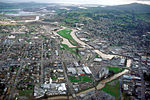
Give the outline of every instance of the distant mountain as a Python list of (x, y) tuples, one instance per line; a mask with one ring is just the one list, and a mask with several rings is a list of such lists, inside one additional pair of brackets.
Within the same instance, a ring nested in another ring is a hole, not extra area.
[(36, 7), (48, 5), (45, 3), (36, 3), (32, 2), (18, 3), (6, 3), (0, 2), (0, 9), (17, 9), (21, 8), (19, 9), (24, 8), (29, 8)]
[(150, 5), (142, 4), (137, 3), (133, 3), (131, 4), (123, 5), (113, 6), (109, 6), (105, 8), (114, 9), (122, 10), (129, 11), (134, 11), (136, 13), (150, 13)]
[(0, 9), (4, 9), (13, 8), (14, 6), (14, 5), (10, 3), (6, 3), (0, 2)]
[[(116, 6), (112, 6), (100, 7), (103, 9), (108, 10), (106, 9), (117, 10), (123, 10), (129, 12), (135, 11), (133, 12), (138, 13), (150, 13), (150, 5), (143, 4), (133, 3), (132, 4), (120, 5)], [(42, 6), (49, 5), (49, 3), (38, 3), (32, 2), (18, 3), (8, 3), (0, 2), (0, 9), (12, 9), (27, 8), (38, 7)]]

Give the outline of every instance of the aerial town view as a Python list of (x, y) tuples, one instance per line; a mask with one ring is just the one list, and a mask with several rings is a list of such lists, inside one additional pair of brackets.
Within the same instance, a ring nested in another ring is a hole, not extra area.
[(0, 0), (0, 100), (150, 100), (150, 0), (20, 0), (22, 1), (14, 0)]

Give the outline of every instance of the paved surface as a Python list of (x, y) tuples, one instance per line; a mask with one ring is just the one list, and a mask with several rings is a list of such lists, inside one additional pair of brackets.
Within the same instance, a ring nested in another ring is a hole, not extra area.
[(63, 61), (63, 65), (62, 65), (64, 72), (65, 78), (67, 82), (68, 88), (69, 86), (70, 93), (71, 93), (73, 98), (76, 98), (76, 95), (74, 90), (73, 87), (72, 83), (70, 82), (67, 75), (66, 66), (64, 62)]
[(9, 100), (13, 100), (13, 95), (15, 92), (15, 88), (18, 82), (18, 78), (21, 71), (21, 69), (26, 65), (22, 66), (22, 64), (19, 68), (18, 72), (17, 73), (16, 78), (12, 86), (12, 89), (10, 91)]
[[(145, 90), (146, 92), (145, 87), (145, 83), (143, 73), (141, 67), (139, 68), (139, 72), (141, 79), (141, 100), (146, 100), (145, 97)], [(140, 57), (140, 66), (142, 66), (141, 62), (142, 62)]]

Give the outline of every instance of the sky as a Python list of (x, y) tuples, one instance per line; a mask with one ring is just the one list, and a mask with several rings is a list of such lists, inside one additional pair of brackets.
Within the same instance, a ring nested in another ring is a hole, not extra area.
[(0, 0), (0, 2), (7, 2), (5, 1), (14, 2), (33, 2), (48, 3), (65, 3), (80, 4), (93, 4), (108, 5), (120, 5), (125, 4), (136, 3), (149, 4), (150, 6), (150, 0)]

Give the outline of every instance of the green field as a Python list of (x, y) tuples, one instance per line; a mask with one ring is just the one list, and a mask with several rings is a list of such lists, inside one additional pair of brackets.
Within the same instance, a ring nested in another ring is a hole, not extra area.
[(51, 79), (54, 80), (58, 78), (56, 76), (52, 76)]
[(67, 19), (64, 19), (65, 22), (72, 23), (77, 23), (81, 22), (77, 19), (65, 18)]
[(38, 36), (39, 38), (46, 39), (47, 37), (43, 35)]
[(77, 42), (74, 40), (70, 34), (72, 31), (71, 29), (66, 29), (56, 32), (63, 37), (69, 40), (69, 42), (73, 45), (77, 46)]
[(118, 80), (116, 80), (116, 84), (114, 85), (110, 85), (111, 82), (106, 83), (105, 87), (101, 89), (103, 90), (103, 91), (113, 96), (115, 96), (116, 100), (119, 100), (119, 87), (120, 85)]
[(73, 53), (79, 57), (81, 56), (77, 53), (76, 49), (79, 49), (81, 47), (71, 47), (71, 49), (68, 45), (64, 44), (61, 44), (61, 45), (64, 49), (69, 51)]
[(15, 14), (19, 12), (17, 11), (0, 11), (0, 13), (4, 13), (7, 14), (11, 13)]
[(0, 33), (0, 35), (8, 35), (10, 33)]
[(123, 71), (124, 69), (123, 68), (115, 67), (108, 67), (109, 71), (113, 71), (115, 74)]
[[(33, 100), (33, 90), (29, 90), (25, 89), (26, 90), (19, 90), (19, 96), (26, 96), (28, 100)], [(17, 96), (16, 95), (16, 97), (17, 97)]]
[(19, 92), (19, 96), (32, 96), (33, 90), (22, 90), (24, 91), (20, 90)]
[(29, 37), (29, 34), (19, 34), (20, 37)]
[(74, 83), (75, 82), (92, 82), (92, 79), (90, 77), (86, 76), (80, 76), (77, 78), (73, 76), (69, 76), (69, 80)]

